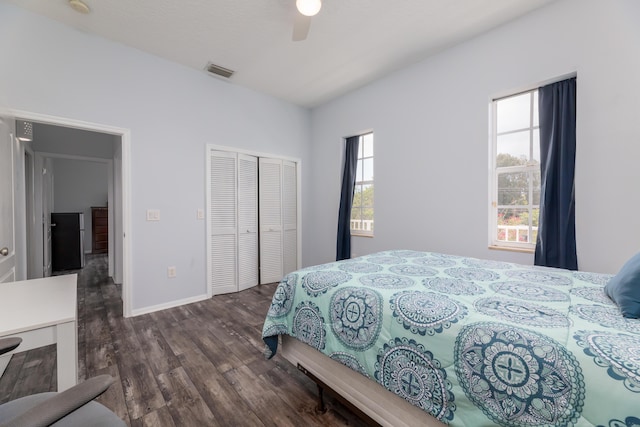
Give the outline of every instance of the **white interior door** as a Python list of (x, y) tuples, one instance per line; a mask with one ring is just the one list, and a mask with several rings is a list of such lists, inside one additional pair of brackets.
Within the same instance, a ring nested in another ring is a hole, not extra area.
[(282, 214), (282, 160), (266, 158), (259, 158), (259, 211), (260, 245), (260, 284), (279, 282), (283, 276), (283, 237)]
[(237, 161), (237, 153), (210, 150), (207, 160), (207, 175), (209, 179), (207, 185), (208, 227), (208, 286), (212, 295), (238, 291), (237, 268)]
[(257, 157), (242, 154), (238, 154), (238, 278), (238, 290), (247, 289), (258, 284), (259, 280), (258, 226), (258, 161)]
[(15, 257), (14, 200), (14, 171), (13, 130), (12, 121), (4, 117), (0, 117), (0, 283), (7, 282), (11, 282), (15, 280), (15, 269), (16, 261)]
[(113, 219), (114, 227), (113, 238), (114, 242), (113, 249), (113, 262), (114, 272), (113, 279), (116, 284), (122, 284), (124, 275), (123, 264), (124, 243), (123, 218), (123, 205), (122, 156), (122, 146), (121, 142), (115, 146), (114, 155), (114, 160), (113, 164), (114, 170), (114, 190), (112, 204)]

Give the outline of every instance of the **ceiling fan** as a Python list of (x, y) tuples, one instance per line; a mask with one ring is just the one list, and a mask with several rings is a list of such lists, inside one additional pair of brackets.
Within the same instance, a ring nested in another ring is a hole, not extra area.
[(306, 39), (310, 28), (311, 21), (311, 17), (316, 15), (320, 10), (322, 4), (320, 0), (296, 0), (297, 13), (295, 14), (292, 38), (293, 41), (302, 41)]

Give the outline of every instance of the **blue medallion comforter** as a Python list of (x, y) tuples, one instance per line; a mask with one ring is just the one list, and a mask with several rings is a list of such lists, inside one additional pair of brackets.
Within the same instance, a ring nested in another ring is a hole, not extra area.
[(287, 275), (277, 287), (263, 327), (263, 337), (271, 356), (276, 352), (278, 335), (287, 334), (300, 340), (376, 382), (442, 421), (453, 426), (558, 426), (563, 425), (616, 427), (640, 425), (640, 320), (624, 318), (602, 290), (610, 275), (544, 268), (425, 252), (397, 250), (307, 268)]

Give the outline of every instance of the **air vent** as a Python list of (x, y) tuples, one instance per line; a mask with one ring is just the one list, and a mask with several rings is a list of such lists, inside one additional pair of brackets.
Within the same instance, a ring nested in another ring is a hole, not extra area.
[(233, 75), (234, 71), (228, 69), (217, 65), (212, 63), (208, 63), (205, 69), (208, 72), (225, 78), (229, 78)]

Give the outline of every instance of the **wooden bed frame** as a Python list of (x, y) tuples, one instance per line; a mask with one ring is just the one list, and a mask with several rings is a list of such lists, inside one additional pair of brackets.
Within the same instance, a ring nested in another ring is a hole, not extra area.
[(308, 345), (286, 335), (281, 335), (282, 341), (279, 350), (283, 357), (303, 371), (323, 383), (319, 387), (325, 385), (350, 403), (372, 420), (383, 426), (406, 427), (422, 426), (431, 427), (445, 427), (443, 423), (384, 388), (376, 382), (371, 380), (321, 353)]

